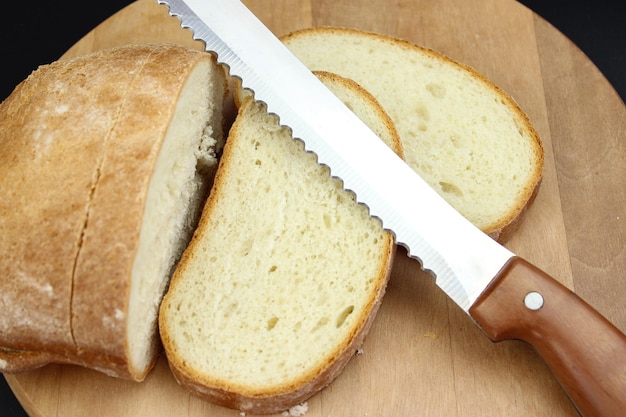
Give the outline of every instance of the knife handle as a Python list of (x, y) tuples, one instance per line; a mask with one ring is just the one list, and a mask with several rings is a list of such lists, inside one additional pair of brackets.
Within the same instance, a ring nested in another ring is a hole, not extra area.
[(589, 417), (605, 417), (624, 416), (626, 412), (626, 336), (598, 312), (571, 291), (544, 272), (521, 258), (515, 256), (505, 266), (469, 310), (470, 315), (490, 338), (495, 342), (507, 339), (519, 339), (529, 343), (546, 362), (582, 416)]

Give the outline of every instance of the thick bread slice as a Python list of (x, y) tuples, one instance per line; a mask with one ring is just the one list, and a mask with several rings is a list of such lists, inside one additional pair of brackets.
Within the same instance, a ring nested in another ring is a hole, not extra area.
[(0, 105), (0, 253), (0, 371), (18, 372), (53, 362), (78, 364), (117, 376), (141, 381), (155, 362), (159, 345), (156, 320), (159, 304), (174, 265), (192, 234), (216, 166), (216, 149), (223, 143), (222, 108), (226, 85), (225, 73), (209, 54), (172, 45), (136, 45), (107, 50), (71, 60), (56, 62), (38, 69)]
[(401, 137), (407, 163), (462, 214), (485, 232), (502, 242), (514, 231), (527, 205), (532, 201), (542, 176), (543, 152), (539, 137), (527, 117), (512, 98), (476, 71), (441, 54), (399, 39), (351, 29), (318, 27), (292, 33), (282, 38), (287, 47), (312, 70), (327, 70), (354, 80), (375, 96), (394, 121)]
[[(327, 385), (338, 375), (362, 342), (373, 320), (384, 292), (395, 249), (392, 236), (382, 230), (379, 222), (369, 217), (366, 208), (355, 203), (352, 194), (343, 190), (340, 182), (330, 177), (327, 169), (318, 165), (314, 155), (305, 152), (263, 107), (248, 98), (243, 104), (229, 135), (212, 190), (195, 235), (179, 263), (161, 307), (159, 321), (161, 336), (170, 366), (179, 383), (199, 395), (224, 406), (261, 414), (279, 412), (300, 403)], [(393, 147), (399, 143), (394, 129), (375, 102), (352, 83), (335, 75), (317, 74)]]

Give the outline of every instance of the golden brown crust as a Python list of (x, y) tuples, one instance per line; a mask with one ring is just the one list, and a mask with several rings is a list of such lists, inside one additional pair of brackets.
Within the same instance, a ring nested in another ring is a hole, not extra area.
[(527, 133), (535, 155), (535, 168), (529, 177), (526, 185), (515, 202), (510, 212), (491, 224), (481, 227), (484, 232), (500, 242), (506, 241), (519, 226), (526, 211), (533, 202), (543, 175), (544, 156), (541, 139), (525, 112), (520, 108), (513, 98), (490, 80), (470, 66), (457, 61), (434, 50), (420, 46), (406, 40), (376, 33), (349, 28), (321, 26), (302, 29), (287, 34), (281, 37), (281, 41), (288, 43), (291, 38), (309, 34), (322, 36), (326, 33), (353, 35), (378, 40), (390, 45), (398, 46), (406, 50), (417, 51), (433, 58), (461, 68), (482, 82), (484, 86), (497, 94), (500, 98), (503, 105), (509, 108), (516, 117), (520, 125)]
[(62, 356), (39, 351), (40, 352), (30, 351), (18, 351), (6, 349), (0, 347), (0, 361), (5, 361), (6, 363), (3, 368), (3, 373), (15, 373), (28, 371), (37, 369), (50, 363), (67, 363), (67, 358)]
[(0, 265), (0, 304), (4, 315), (0, 320), (0, 346), (15, 351), (2, 355), (13, 372), (45, 364), (46, 356), (50, 361), (76, 363), (126, 378), (143, 379), (147, 370), (129, 369), (124, 317), (129, 300), (129, 278), (138, 241), (149, 179), (185, 77), (199, 60), (208, 59), (208, 54), (172, 45), (137, 45), (106, 50), (67, 61), (60, 61), (41, 67), (17, 87), (13, 93), (0, 107), (0, 187), (7, 192), (0, 201), (0, 252), (4, 253)]
[[(147, 54), (143, 51), (128, 54), (129, 67), (140, 67), (127, 88), (132, 93), (126, 94), (119, 110), (119, 117), (109, 135), (99, 174), (98, 185), (93, 194), (89, 216), (89, 224), (84, 234), (81, 252), (76, 264), (74, 283), (75, 294), (72, 305), (73, 318), (72, 323), (76, 342), (84, 352), (106, 353), (102, 359), (106, 365), (113, 358), (127, 358), (127, 345), (119, 342), (126, 339), (124, 321), (115, 321), (114, 312), (126, 313), (130, 281), (129, 277), (138, 243), (148, 185), (162, 142), (171, 120), (180, 90), (191, 69), (200, 59), (207, 59), (206, 55), (195, 51), (170, 47), (161, 47), (150, 52), (143, 63), (132, 63)], [(107, 279), (95, 281), (91, 278), (97, 274)], [(93, 325), (101, 325), (101, 331), (93, 332)]]

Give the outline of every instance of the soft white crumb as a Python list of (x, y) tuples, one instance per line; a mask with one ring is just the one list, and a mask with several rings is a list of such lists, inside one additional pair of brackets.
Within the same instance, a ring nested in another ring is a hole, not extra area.
[(308, 410), (308, 404), (309, 403), (305, 402), (304, 403), (294, 406), (283, 412), (282, 415), (286, 417), (298, 417), (302, 416), (306, 414)]

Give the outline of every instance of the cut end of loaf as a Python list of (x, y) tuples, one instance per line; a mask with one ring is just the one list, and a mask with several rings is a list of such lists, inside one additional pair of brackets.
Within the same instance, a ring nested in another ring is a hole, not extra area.
[(217, 167), (216, 149), (223, 140), (220, 128), (222, 124), (222, 102), (224, 95), (224, 76), (211, 60), (207, 59), (198, 63), (189, 75), (181, 91), (150, 180), (138, 249), (133, 265), (127, 329), (127, 335), (131, 364), (144, 374), (154, 361), (158, 343), (157, 316), (159, 306), (174, 267), (193, 234)]

